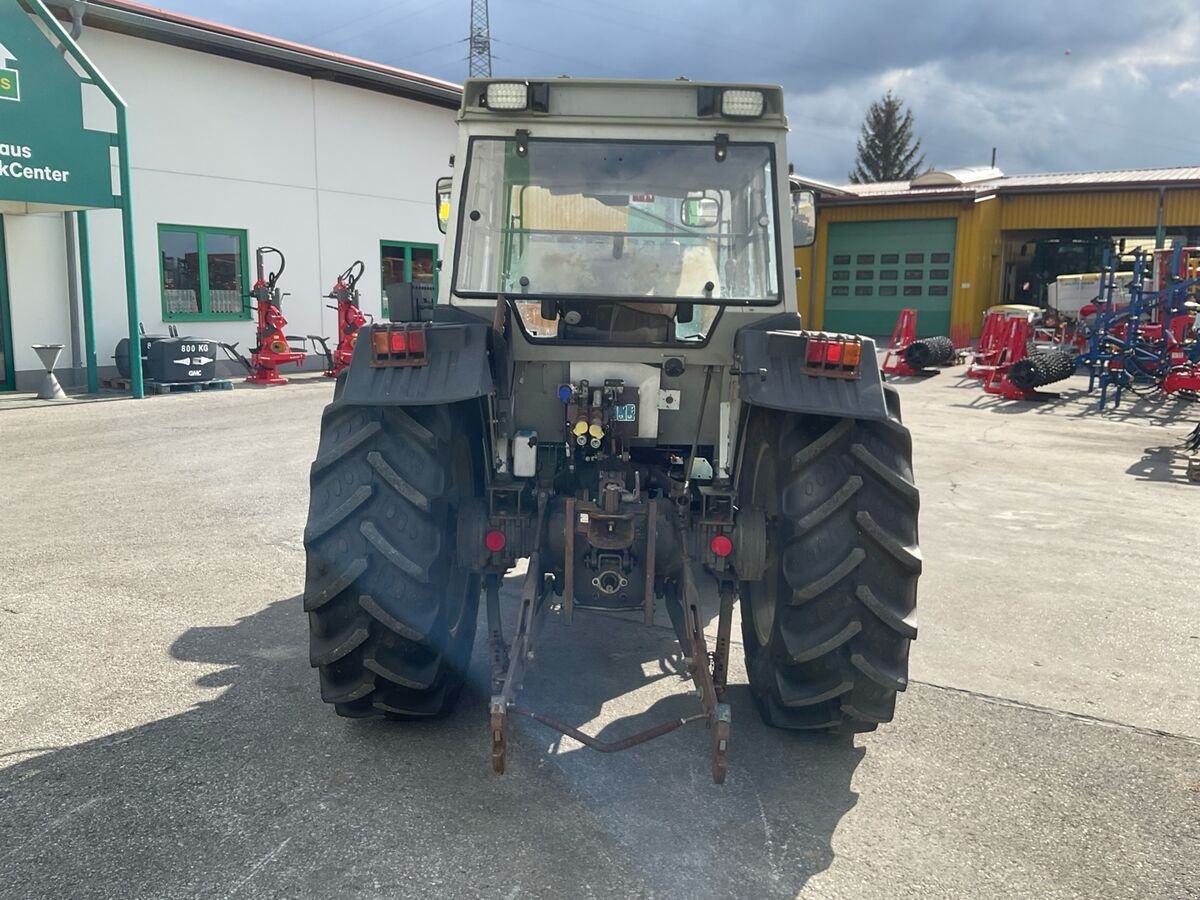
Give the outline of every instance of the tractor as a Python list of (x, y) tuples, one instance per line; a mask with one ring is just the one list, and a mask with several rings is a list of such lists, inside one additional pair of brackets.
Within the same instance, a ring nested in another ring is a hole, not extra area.
[[(714, 781), (726, 778), (732, 719), (727, 687), (735, 605), (739, 612), (749, 688), (763, 721), (780, 729), (854, 734), (892, 720), (898, 691), (905, 690), (919, 574), (918, 497), (898, 394), (881, 380), (874, 342), (866, 337), (805, 330), (797, 311), (793, 247), (813, 243), (813, 197), (789, 183), (783, 92), (765, 85), (549, 79), (470, 79), (464, 86), (452, 176), (437, 183), (437, 212), (446, 237), (446, 261), (435, 302), (400, 284), (389, 289), (389, 320), (366, 326), (323, 414), (304, 539), (311, 664), (318, 669), (321, 695), (341, 716), (407, 718), (446, 715), (462, 694), (483, 601), (490, 661), (489, 727), (492, 767), (504, 772), (513, 716), (526, 716), (604, 752), (625, 749), (695, 721), (708, 728)], [(654, 620), (656, 610), (667, 614), (699, 700), (697, 713), (609, 743), (519, 704), (519, 691), (548, 617), (602, 627), (605, 614)], [(515, 612), (502, 618), (501, 581), (523, 559), (527, 564)], [(715, 636), (705, 633), (709, 606), (716, 614)]]

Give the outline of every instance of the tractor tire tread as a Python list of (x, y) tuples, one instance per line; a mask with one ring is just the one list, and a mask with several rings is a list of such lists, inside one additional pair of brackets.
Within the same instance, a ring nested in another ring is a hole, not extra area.
[(356, 579), (367, 570), (367, 561), (363, 556), (351, 561), (339, 572), (332, 577), (316, 583), (308, 582), (305, 589), (303, 605), (306, 612), (311, 612), (319, 608), (338, 594), (354, 583)]
[(328, 637), (324, 638), (313, 635), (310, 641), (310, 664), (315, 667), (330, 665), (346, 656), (366, 641), (370, 635), (369, 629), (359, 622), (353, 620), (348, 626)]
[(902, 616), (876, 596), (872, 590), (866, 585), (859, 585), (856, 589), (856, 595), (860, 602), (884, 624), (900, 635), (910, 640), (916, 639), (918, 632), (915, 613), (910, 613), (906, 616)]
[(370, 439), (382, 429), (380, 422), (370, 422), (365, 427), (353, 432), (343, 440), (326, 451), (320, 452), (312, 465), (311, 474), (315, 474), (333, 465), (348, 455), (356, 448)]
[(791, 662), (797, 664), (821, 657), (843, 645), (862, 630), (862, 623), (855, 619), (843, 624), (837, 621), (832, 623), (833, 627), (824, 631), (805, 635), (807, 641), (801, 646), (796, 646), (801, 642), (785, 631), (783, 637)]
[(818, 507), (795, 521), (795, 529), (798, 534), (803, 534), (817, 528), (853, 498), (863, 486), (863, 478), (857, 475), (853, 475), (848, 478), (843, 486)]
[(321, 696), (324, 701), (332, 704), (351, 703), (371, 693), (375, 687), (374, 677), (361, 677), (351, 682), (340, 685), (327, 679), (322, 672), (321, 683)]
[(311, 490), (309, 516), (304, 533), (307, 567), (304, 607), (309, 616), (310, 662), (319, 672), (321, 697), (344, 718), (431, 716), (448, 714), (462, 690), (474, 638), (479, 581), (455, 568), (453, 535), (456, 492), (471, 484), (462, 471), (470, 454), (475, 412), (469, 407), (357, 407), (334, 401), (323, 413), (320, 447), (310, 472)]
[(372, 520), (364, 520), (360, 525), (359, 530), (362, 535), (375, 549), (380, 555), (384, 559), (397, 569), (414, 579), (425, 583), (429, 582), (429, 574), (426, 568), (420, 565), (400, 550), (382, 533), (377, 525)]
[(853, 547), (842, 561), (827, 573), (808, 583), (793, 588), (793, 605), (799, 605), (821, 595), (855, 571), (867, 557), (866, 551), (859, 547)]
[(914, 547), (907, 546), (878, 524), (869, 511), (859, 511), (856, 518), (863, 534), (867, 537), (904, 567), (915, 575), (920, 575), (922, 568), (922, 559), (918, 550)]
[(371, 596), (363, 593), (359, 598), (359, 606), (373, 618), (380, 622), (387, 630), (394, 632), (415, 643), (423, 643), (427, 641), (427, 634), (414, 628), (409, 624), (391, 615)]
[(763, 644), (753, 619), (753, 603), (743, 603), (743, 635), (752, 692), (765, 723), (784, 729), (861, 734), (893, 718), (897, 694), (908, 686), (908, 646), (916, 636), (916, 585), (923, 566), (918, 541), (919, 493), (912, 479), (911, 436), (901, 423), (898, 399), (888, 396), (888, 420), (854, 420), (754, 410), (749, 441), (775, 447), (779, 514), (772, 520), (779, 549), (770, 640)]
[(419, 509), (424, 512), (430, 512), (430, 503), (429, 498), (401, 476), (396, 471), (383, 457), (378, 451), (373, 451), (367, 454), (368, 463), (380, 476), (385, 483)]
[(317, 519), (310, 519), (305, 530), (306, 539), (315, 540), (336, 526), (370, 498), (372, 493), (371, 485), (363, 485), (358, 488), (340, 504)]
[(907, 500), (914, 502), (919, 502), (919, 493), (914, 484), (889, 467), (873, 453), (860, 443), (854, 443), (851, 448), (851, 452), (854, 456), (865, 468), (868, 473), (893, 490)]

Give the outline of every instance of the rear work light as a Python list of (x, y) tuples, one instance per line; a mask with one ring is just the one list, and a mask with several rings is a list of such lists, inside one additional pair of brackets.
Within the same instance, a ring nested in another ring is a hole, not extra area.
[(723, 116), (734, 118), (757, 118), (763, 115), (765, 103), (764, 93), (756, 90), (728, 89), (722, 92), (721, 99), (721, 112)]
[(373, 330), (371, 338), (371, 364), (375, 367), (410, 366), (427, 366), (428, 360), (426, 353), (427, 343), (425, 330), (419, 326), (407, 325), (377, 327)]
[(860, 338), (843, 335), (822, 335), (809, 336), (805, 354), (805, 364), (803, 368), (805, 373), (829, 377), (855, 379), (860, 378), (860, 367), (862, 355), (862, 346)]
[(522, 81), (514, 83), (492, 83), (487, 85), (486, 92), (483, 99), (487, 108), (493, 110), (506, 111), (522, 110), (526, 109), (529, 103), (529, 92), (528, 85)]

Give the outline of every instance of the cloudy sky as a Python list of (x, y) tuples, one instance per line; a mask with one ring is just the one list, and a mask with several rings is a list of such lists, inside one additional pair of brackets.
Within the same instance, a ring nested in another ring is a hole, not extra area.
[[(490, 0), (495, 75), (693, 78), (778, 83), (786, 88), (791, 128), (790, 153), (798, 173), (842, 183), (853, 161), (855, 138), (867, 106), (890, 87), (913, 109), (927, 164), (938, 167), (987, 163), (995, 146), (1000, 167), (1010, 173), (1200, 164), (1200, 2), (1193, 0), (808, 0)], [(457, 81), (465, 78), (470, 0), (144, 0), (160, 6)]]

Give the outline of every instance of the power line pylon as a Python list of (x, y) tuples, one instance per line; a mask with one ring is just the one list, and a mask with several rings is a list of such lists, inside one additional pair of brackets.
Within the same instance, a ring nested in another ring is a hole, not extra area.
[(471, 0), (471, 22), (469, 40), (469, 76), (491, 77), (492, 73), (488, 4), (488, 0)]

